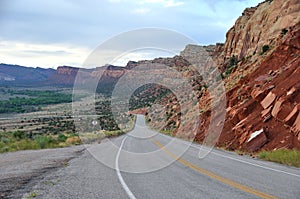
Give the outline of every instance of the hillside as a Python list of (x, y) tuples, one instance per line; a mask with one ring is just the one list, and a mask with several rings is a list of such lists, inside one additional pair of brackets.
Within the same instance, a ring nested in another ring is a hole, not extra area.
[[(58, 66), (56, 70), (54, 69), (46, 69), (37, 67), (35, 68), (23, 66), (6, 64), (0, 64), (0, 85), (21, 86), (29, 86), (33, 87), (48, 86), (62, 86), (73, 87), (76, 76), (79, 70), (86, 74), (85, 81), (90, 79), (102, 77), (100, 84), (107, 85), (112, 90), (111, 84), (114, 84), (116, 78), (118, 78), (122, 76), (127, 69), (124, 67), (113, 66), (111, 65), (107, 67), (99, 67), (92, 69), (79, 68), (70, 66)], [(85, 83), (84, 81), (79, 83)]]
[[(282, 0), (276, 0), (272, 1), (266, 1), (253, 8), (247, 8), (238, 19), (233, 27), (226, 33), (226, 43), (207, 47), (206, 48), (213, 57), (214, 61), (222, 72), (222, 77), (225, 81), (227, 100), (226, 119), (220, 139), (218, 141), (218, 146), (233, 150), (240, 150), (250, 152), (260, 150), (269, 150), (283, 148), (300, 148), (300, 115), (299, 111), (300, 93), (299, 69), (300, 59), (300, 2), (293, 0), (284, 1)], [(210, 109), (202, 114), (198, 130), (195, 141), (202, 142), (204, 138), (210, 119)], [(183, 56), (189, 55), (197, 56), (197, 50), (201, 47), (189, 44), (181, 54)], [(207, 110), (210, 99), (207, 90), (200, 99), (199, 103), (202, 110)], [(177, 124), (180, 118), (174, 115), (170, 118)], [(172, 103), (167, 103), (167, 105), (172, 107)], [(191, 128), (187, 128), (187, 133)]]
[(0, 65), (0, 84), (9, 85), (28, 85), (33, 84), (37, 82), (41, 82), (46, 80), (51, 76), (55, 74), (55, 70), (53, 69), (46, 69), (37, 67), (37, 68), (26, 67), (17, 65), (1, 64)]
[[(300, 45), (299, 47), (300, 29), (299, 23), (294, 26), (289, 28), (289, 33), (279, 39), (278, 43), (273, 46), (271, 50), (264, 55), (257, 61), (257, 65), (228, 92), (228, 98), (227, 121), (221, 139), (226, 146), (233, 149), (246, 147), (249, 150), (256, 150), (263, 146), (264, 149), (285, 148), (300, 148), (299, 123), (299, 117), (297, 118), (299, 107), (300, 98), (299, 91), (300, 86), (299, 81)], [(260, 129), (264, 129), (265, 136), (263, 136), (263, 141), (259, 141), (252, 146), (245, 141), (249, 138), (251, 132)], [(232, 76), (231, 80), (240, 74), (239, 67)], [(242, 63), (240, 67), (246, 66), (251, 67)], [(232, 128), (234, 133), (230, 132)]]
[[(228, 89), (227, 96), (228, 104), (227, 113), (227, 117), (223, 132), (219, 141), (219, 145), (231, 149), (235, 149), (253, 151), (265, 149), (267, 150), (283, 148), (300, 148), (300, 137), (299, 132), (300, 116), (299, 112), (300, 94), (299, 70), (300, 56), (300, 17), (298, 13), (300, 12), (300, 2), (292, 0), (288, 1), (276, 0), (272, 1), (267, 1), (254, 8), (246, 9), (242, 15), (228, 32), (226, 41), (221, 56), (225, 60), (233, 56), (237, 57), (238, 62), (234, 72), (225, 80)], [(251, 140), (249, 139), (252, 133), (261, 130), (261, 134)], [(228, 65), (224, 64), (226, 68), (223, 70), (228, 70)]]
[[(262, 150), (270, 150), (284, 148), (300, 148), (300, 115), (299, 111), (300, 93), (299, 69), (300, 59), (300, 2), (293, 0), (276, 0), (262, 2), (258, 6), (246, 9), (227, 33), (225, 43), (207, 46), (187, 45), (185, 49), (181, 52), (180, 56), (198, 59), (203, 48), (209, 53), (220, 70), (226, 89), (227, 104), (226, 117), (222, 133), (217, 143), (218, 146), (231, 150), (237, 150), (251, 152)], [(146, 113), (151, 126), (162, 131), (174, 134), (178, 133), (178, 128), (188, 135), (193, 129), (194, 124), (181, 124), (181, 111), (176, 96), (168, 94), (156, 102), (165, 106), (165, 112), (154, 111), (149, 109)], [(209, 92), (202, 86), (206, 84), (199, 77), (195, 83), (199, 85), (199, 107), (202, 112), (200, 119), (195, 141), (200, 143), (204, 140), (210, 120), (211, 113), (210, 96)], [(182, 71), (190, 64), (183, 62), (178, 63), (178, 57), (166, 59), (161, 59), (160, 62)], [(193, 118), (193, 113), (187, 112), (188, 117)], [(146, 109), (141, 109), (142, 114)], [(167, 121), (162, 121), (163, 117)], [(163, 116), (166, 112), (167, 117)]]

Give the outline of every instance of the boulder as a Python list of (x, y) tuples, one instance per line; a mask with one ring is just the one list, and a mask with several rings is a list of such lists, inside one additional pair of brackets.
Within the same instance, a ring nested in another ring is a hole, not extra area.
[(272, 116), (278, 120), (279, 121), (283, 123), (285, 122), (285, 120), (289, 114), (293, 111), (294, 105), (290, 101), (285, 98), (287, 97), (282, 97), (277, 101), (275, 102), (274, 107), (271, 112)]
[(293, 125), (292, 129), (293, 133), (294, 131), (297, 135), (300, 131), (300, 113), (298, 113), (298, 115)]
[(251, 92), (251, 97), (257, 101), (260, 102), (264, 99), (266, 95), (264, 91), (256, 89), (252, 89), (254, 90)]
[(276, 95), (271, 91), (272, 92), (268, 92), (270, 93), (265, 97), (261, 103), (262, 107), (265, 109), (266, 109), (271, 105), (272, 105), (276, 98)]
[(267, 137), (265, 133), (265, 131), (263, 128), (259, 130), (254, 132), (251, 134), (249, 139), (247, 140), (246, 147), (249, 152), (253, 152), (259, 149), (268, 141)]
[(294, 87), (293, 87), (287, 92), (287, 96), (292, 95), (298, 90)]
[(269, 115), (273, 107), (273, 106), (268, 107), (270, 108), (264, 109), (261, 113), (262, 117), (264, 118)]
[(300, 105), (295, 106), (291, 113), (284, 119), (284, 123), (290, 126), (292, 126), (296, 119), (298, 115), (300, 109)]
[(281, 98), (279, 100), (275, 102), (274, 108), (273, 108), (271, 113), (274, 118), (276, 118), (278, 114), (281, 109), (282, 103), (283, 105), (284, 100), (285, 99)]

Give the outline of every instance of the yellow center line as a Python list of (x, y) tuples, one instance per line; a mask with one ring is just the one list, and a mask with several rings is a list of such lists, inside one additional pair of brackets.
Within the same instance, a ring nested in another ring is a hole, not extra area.
[(176, 160), (182, 164), (196, 171), (209, 177), (225, 184), (243, 191), (254, 195), (265, 199), (277, 199), (277, 197), (272, 196), (268, 194), (251, 188), (228, 179), (215, 174), (207, 170), (201, 168), (196, 165), (189, 162), (179, 157), (178, 157), (165, 148), (166, 147), (159, 142), (160, 141), (154, 140), (152, 141), (160, 148), (170, 157)]

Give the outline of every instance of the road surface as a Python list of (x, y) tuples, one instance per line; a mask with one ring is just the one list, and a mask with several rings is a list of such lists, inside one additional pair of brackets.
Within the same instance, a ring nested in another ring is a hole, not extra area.
[(150, 130), (146, 127), (143, 116), (138, 115), (134, 130), (128, 134), (109, 140), (104, 141), (100, 144), (88, 146), (86, 151), (80, 156), (71, 160), (68, 165), (50, 174), (41, 180), (24, 196), (35, 195), (39, 198), (162, 198), (253, 198), (300, 198), (300, 170), (295, 168), (255, 159), (245, 156), (240, 156), (233, 153), (215, 149), (202, 159), (198, 158), (200, 145), (194, 144), (176, 139)]

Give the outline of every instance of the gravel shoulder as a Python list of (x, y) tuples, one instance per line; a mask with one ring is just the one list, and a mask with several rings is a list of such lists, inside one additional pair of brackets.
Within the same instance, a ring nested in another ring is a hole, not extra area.
[(84, 146), (73, 146), (75, 147), (59, 148), (55, 149), (33, 150), (20, 151), (0, 154), (0, 198), (21, 198), (26, 193), (31, 192), (33, 186), (34, 186), (49, 173), (57, 171), (60, 168), (66, 167), (71, 159), (78, 157), (82, 154), (84, 150)]

